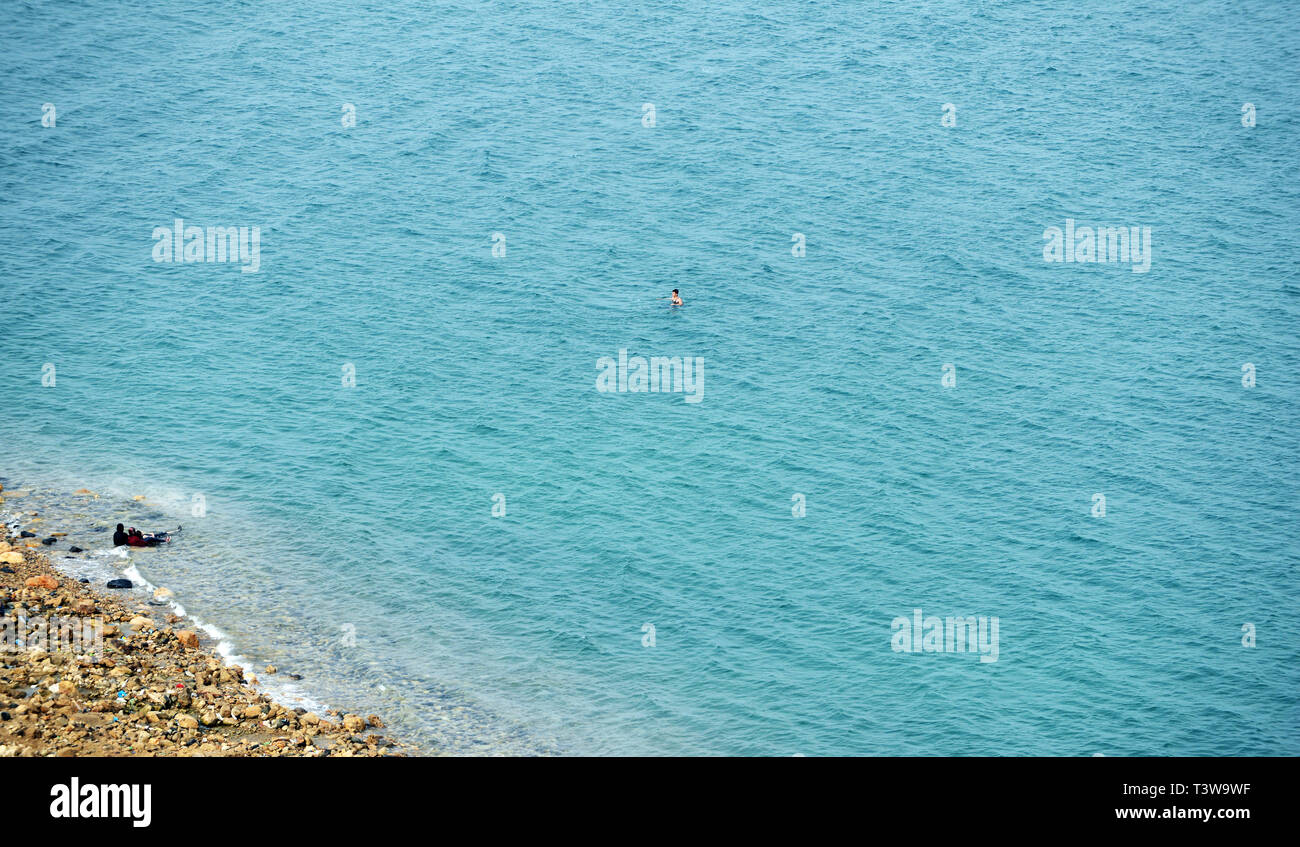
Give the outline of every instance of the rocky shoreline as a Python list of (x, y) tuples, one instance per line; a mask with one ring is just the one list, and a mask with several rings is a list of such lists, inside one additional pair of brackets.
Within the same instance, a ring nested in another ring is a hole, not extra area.
[[(41, 538), (0, 533), (0, 719), (0, 756), (232, 756), (371, 757), (408, 755), (410, 751), (373, 731), (385, 726), (379, 717), (326, 712), (323, 716), (285, 706), (259, 691), (257, 677), (236, 666), (227, 666), (178, 616), (161, 612), (138, 597), (73, 581), (58, 572), (41, 550)], [(68, 647), (69, 641), (47, 638), (51, 630), (97, 636), (76, 641), (76, 647), (96, 646), (83, 651)]]

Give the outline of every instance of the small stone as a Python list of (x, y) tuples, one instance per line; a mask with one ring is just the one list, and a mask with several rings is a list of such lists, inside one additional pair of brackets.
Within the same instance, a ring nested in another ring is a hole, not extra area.
[(277, 668), (273, 665), (267, 665), (264, 669), (264, 673), (269, 675), (277, 673)]
[(199, 725), (198, 721), (191, 715), (187, 714), (178, 714), (175, 719), (178, 726), (187, 729), (197, 729)]
[(377, 715), (369, 715), (366, 720), (371, 727), (378, 728), (384, 728), (385, 724)]
[(365, 729), (366, 724), (364, 720), (358, 716), (353, 714), (344, 715), (343, 722), (343, 726), (346, 731), (350, 733), (358, 733)]
[(133, 588), (133, 583), (128, 579), (115, 579), (107, 581), (107, 587), (111, 589), (129, 589)]
[(58, 580), (46, 574), (43, 574), (35, 577), (28, 578), (25, 583), (26, 587), (35, 587), (44, 588), (52, 590), (58, 588), (59, 584)]
[(192, 649), (199, 649), (200, 643), (197, 635), (194, 631), (182, 630), (175, 633), (177, 640), (185, 647)]

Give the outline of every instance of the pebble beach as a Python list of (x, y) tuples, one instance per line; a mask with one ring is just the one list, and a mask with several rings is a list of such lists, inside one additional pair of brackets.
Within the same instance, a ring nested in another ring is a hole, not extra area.
[(372, 757), (409, 755), (411, 750), (385, 736), (382, 717), (327, 710), (320, 714), (275, 701), (252, 670), (227, 663), (185, 618), (139, 595), (72, 578), (55, 567), (46, 551), (57, 546), (64, 533), (41, 534), (41, 514), (15, 509), (0, 488), (0, 504), (9, 519), (0, 542), (0, 706), (0, 757), (230, 756), (241, 757)]

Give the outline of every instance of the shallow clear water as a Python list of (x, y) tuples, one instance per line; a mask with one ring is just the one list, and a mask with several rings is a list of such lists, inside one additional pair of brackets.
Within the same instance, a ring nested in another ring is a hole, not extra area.
[[(5, 489), (32, 485), (51, 521), (186, 525), (172, 549), (137, 556), (139, 572), (226, 634), (240, 656), (300, 673), (310, 697), (378, 713), (429, 749), (469, 752), (816, 754), (1298, 754), (1297, 542), (1300, 273), (1295, 254), (1299, 23), (1284, 3), (805, 4), (671, 3), (609, 9), (562, 3), (213, 4), (145, 13), (123, 3), (15, 4), (0, 25), (0, 277), (7, 317), (0, 335), (0, 438)], [(913, 611), (999, 617), (999, 659), (893, 651), (891, 621)], [(152, 232), (179, 217), (194, 225), (260, 226), (260, 267), (154, 262)], [(1152, 228), (1152, 266), (1045, 263), (1043, 231), (1066, 222)], [(597, 392), (597, 359), (619, 353), (703, 358), (703, 396)], [(103, 494), (105, 514), (88, 515), (67, 495), (83, 485)], [(657, 300), (676, 287), (687, 303), (674, 311)], [(1243, 103), (1257, 106), (1257, 126), (1241, 125)], [(1257, 627), (1257, 647), (1242, 647), (1244, 623)]]

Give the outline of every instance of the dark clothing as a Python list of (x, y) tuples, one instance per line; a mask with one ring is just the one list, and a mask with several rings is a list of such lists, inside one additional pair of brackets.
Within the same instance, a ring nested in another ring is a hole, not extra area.
[(128, 537), (126, 531), (115, 531), (113, 537), (113, 546), (120, 546), (128, 543)]

